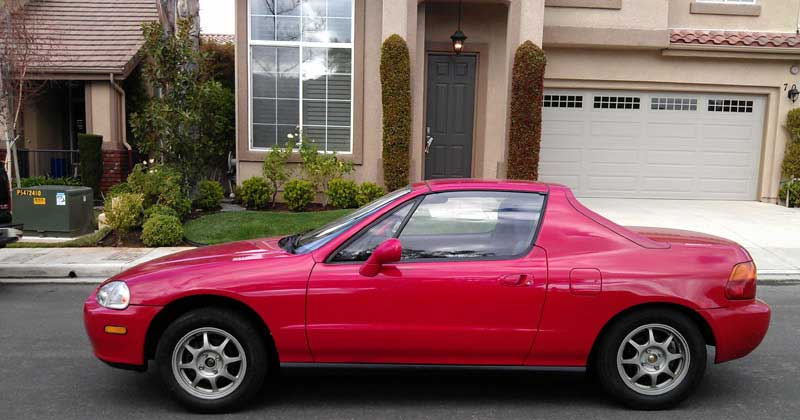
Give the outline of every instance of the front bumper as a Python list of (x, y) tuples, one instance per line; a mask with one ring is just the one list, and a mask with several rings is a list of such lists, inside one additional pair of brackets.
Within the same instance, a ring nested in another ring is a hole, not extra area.
[[(123, 310), (108, 309), (99, 305), (96, 301), (94, 292), (84, 304), (84, 324), (96, 357), (113, 366), (123, 366), (131, 368), (143, 367), (146, 362), (144, 353), (147, 331), (152, 320), (162, 308), (158, 306), (143, 306), (131, 305)], [(105, 326), (117, 326), (124, 327), (128, 330), (124, 335), (105, 333)]]
[(771, 313), (770, 308), (767, 304), (759, 299), (747, 302), (733, 302), (730, 307), (705, 310), (699, 311), (710, 325), (716, 341), (716, 363), (721, 363), (743, 357), (750, 353), (761, 343), (767, 332), (769, 325)]

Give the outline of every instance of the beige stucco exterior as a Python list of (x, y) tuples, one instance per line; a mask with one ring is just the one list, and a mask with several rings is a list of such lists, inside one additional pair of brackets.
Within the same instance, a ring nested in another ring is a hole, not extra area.
[[(462, 29), (468, 36), (464, 51), (478, 54), (474, 131), (472, 176), (486, 178), (503, 178), (505, 173), (510, 75), (514, 51), (522, 41), (531, 40), (543, 46), (548, 56), (545, 87), (555, 88), (619, 89), (763, 95), (767, 101), (761, 155), (758, 198), (765, 201), (775, 201), (781, 176), (780, 167), (787, 138), (783, 123), (786, 113), (795, 106), (786, 96), (783, 85), (799, 83), (800, 75), (791, 75), (790, 66), (800, 62), (800, 49), (670, 44), (670, 31), (674, 29), (696, 29), (796, 33), (800, 0), (759, 0), (754, 7), (743, 8), (728, 4), (694, 6), (690, 0), (473, 0), (464, 2)], [(411, 181), (423, 179), (426, 102), (426, 58), (428, 52), (447, 51), (457, 20), (457, 2), (449, 0), (357, 1), (355, 50), (357, 91), (363, 92), (353, 116), (355, 134), (353, 160), (357, 167), (355, 178), (359, 181), (382, 181), (379, 60), (381, 41), (395, 32), (408, 41), (411, 58), (412, 120)], [(248, 123), (247, 0), (237, 0), (238, 129), (239, 181), (261, 173), (261, 154), (248, 150)]]

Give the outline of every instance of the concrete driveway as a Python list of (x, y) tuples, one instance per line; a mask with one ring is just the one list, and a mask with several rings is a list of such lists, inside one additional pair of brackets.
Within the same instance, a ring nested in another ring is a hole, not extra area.
[(579, 200), (588, 207), (619, 224), (631, 226), (651, 226), (691, 230), (710, 234), (733, 240), (741, 244), (750, 252), (756, 263), (760, 279), (771, 280), (800, 279), (800, 209), (791, 209), (761, 202), (630, 199), (584, 198)]

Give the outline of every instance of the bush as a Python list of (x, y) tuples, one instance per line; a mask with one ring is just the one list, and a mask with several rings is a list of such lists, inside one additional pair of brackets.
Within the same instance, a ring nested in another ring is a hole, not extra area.
[(375, 183), (371, 182), (364, 182), (358, 187), (358, 191), (356, 196), (357, 206), (360, 207), (365, 205), (385, 195), (385, 190), (379, 185)]
[(144, 219), (145, 221), (156, 215), (161, 215), (170, 216), (174, 217), (179, 218), (178, 213), (173, 209), (169, 207), (160, 204), (156, 204), (144, 210)]
[(272, 188), (263, 177), (252, 177), (243, 182), (241, 187), (239, 189), (237, 196), (242, 204), (247, 208), (258, 209), (264, 209), (269, 205), (273, 193)]
[(198, 183), (198, 196), (196, 200), (196, 206), (201, 209), (206, 210), (215, 210), (220, 208), (224, 193), (222, 186), (219, 182), (211, 180), (205, 180)]
[(327, 193), (331, 205), (337, 208), (344, 209), (357, 207), (357, 202), (358, 186), (353, 180), (334, 179), (329, 182)]
[(80, 157), (80, 163), (79, 168), (81, 181), (85, 186), (93, 188), (94, 197), (99, 197), (101, 192), (100, 189), (100, 183), (103, 173), (103, 164), (102, 147), (103, 137), (99, 135), (81, 133), (77, 135), (77, 140)]
[[(302, 169), (307, 179), (316, 190), (328, 191), (329, 181), (339, 178), (353, 171), (353, 163), (338, 159), (335, 153), (320, 153), (311, 141), (304, 140), (300, 146), (300, 154), (303, 161)], [(328, 197), (326, 193), (322, 204), (327, 205)]]
[(149, 218), (144, 223), (141, 237), (142, 241), (145, 245), (153, 247), (166, 246), (173, 246), (181, 243), (184, 235), (183, 227), (180, 221), (177, 217), (159, 214), (156, 214)]
[(106, 222), (110, 228), (118, 233), (118, 237), (141, 225), (143, 209), (143, 198), (142, 194), (134, 193), (123, 193), (117, 196), (107, 198), (105, 202), (105, 208)]
[(410, 65), (409, 52), (405, 39), (394, 33), (383, 42), (381, 53), (380, 73), (381, 77), (383, 121), (383, 150), (382, 154), (384, 177), (387, 188), (393, 190), (407, 185), (409, 181), (409, 169), (411, 126), (411, 110)]
[(512, 73), (511, 108), (511, 118), (508, 148), (507, 178), (514, 179), (537, 180), (541, 139), (543, 84), (546, 61), (545, 53), (540, 48), (530, 41), (526, 41), (516, 49)]
[(781, 185), (779, 192), (779, 202), (785, 203), (787, 198), (787, 189), (789, 193), (789, 207), (800, 207), (800, 181), (790, 181)]
[(796, 178), (800, 178), (800, 108), (790, 110), (787, 116), (786, 127), (790, 133), (790, 137), (787, 143), (782, 166), (782, 173), (785, 178), (789, 179)]
[(156, 204), (161, 204), (173, 208), (181, 219), (185, 218), (191, 211), (191, 203), (181, 182), (182, 176), (176, 169), (165, 166), (148, 167), (142, 164), (137, 164), (127, 179), (128, 188), (133, 192), (142, 194), (144, 199), (143, 208), (148, 208)]
[(315, 188), (311, 182), (303, 180), (296, 179), (290, 181), (285, 184), (284, 189), (283, 196), (290, 210), (295, 211), (304, 211), (309, 204), (313, 201), (315, 194)]
[(264, 178), (272, 185), (272, 191), (271, 204), (274, 208), (278, 191), (284, 182), (288, 180), (290, 175), (290, 171), (287, 165), (288, 160), (295, 146), (295, 141), (289, 141), (284, 148), (274, 147), (266, 154), (262, 170)]
[(131, 188), (127, 182), (124, 182), (119, 184), (112, 186), (105, 195), (106, 198), (120, 195), (120, 194), (133, 192)]
[(69, 177), (61, 178), (52, 178), (45, 176), (33, 176), (35, 177), (23, 178), (20, 179), (20, 184), (22, 188), (26, 188), (46, 185), (69, 186), (81, 186), (81, 181), (77, 179)]

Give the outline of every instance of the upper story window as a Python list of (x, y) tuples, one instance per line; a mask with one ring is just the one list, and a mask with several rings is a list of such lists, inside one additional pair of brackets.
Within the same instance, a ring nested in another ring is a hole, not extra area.
[(288, 135), (300, 128), (309, 140), (314, 142), (321, 151), (352, 153), (353, 40), (354, 36), (354, 0), (249, 0), (250, 101), (251, 149), (265, 149), (286, 144)]

